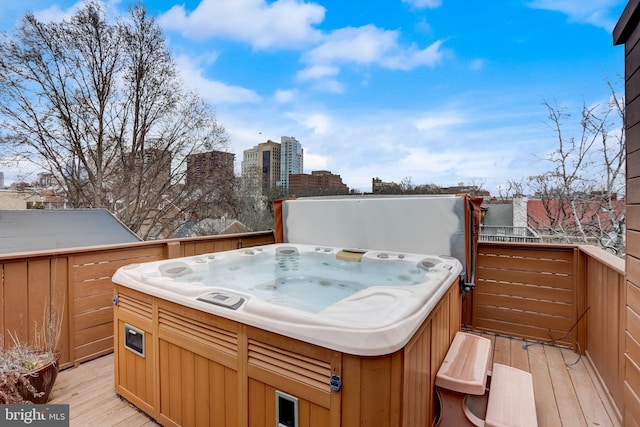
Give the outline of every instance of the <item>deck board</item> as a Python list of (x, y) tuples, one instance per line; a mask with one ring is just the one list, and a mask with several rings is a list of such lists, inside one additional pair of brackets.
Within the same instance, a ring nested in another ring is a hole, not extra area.
[(553, 427), (557, 426), (570, 427), (595, 426), (602, 427), (621, 427), (616, 410), (607, 397), (607, 393), (596, 379), (597, 376), (584, 356), (580, 356), (568, 348), (546, 345), (540, 343), (486, 333), (477, 332), (492, 340), (494, 344), (493, 362), (509, 365), (532, 373), (539, 427)]
[(70, 426), (99, 426), (103, 427), (116, 426), (157, 426), (151, 419), (128, 402), (118, 397), (114, 389), (114, 356), (111, 354), (82, 364), (77, 367), (61, 371), (54, 386), (49, 403), (56, 404), (70, 404)]
[(557, 397), (558, 410), (562, 425), (567, 426), (576, 425), (574, 426), (586, 425), (586, 421), (575, 390), (574, 385), (571, 379), (568, 367), (561, 352), (560, 348), (548, 346), (543, 346), (544, 350), (554, 393)]
[[(614, 409), (592, 371), (586, 358), (579, 356), (568, 349), (484, 333), (492, 341), (494, 348), (491, 362), (500, 363), (526, 370), (532, 373), (539, 427), (563, 426), (568, 427), (596, 426), (601, 427), (619, 427), (620, 423)], [(52, 393), (50, 403), (64, 403), (70, 405), (71, 426), (136, 426), (150, 427), (158, 424), (126, 401), (118, 397), (114, 390), (113, 368), (114, 360), (111, 354), (60, 372)]]
[(599, 426), (602, 425), (610, 425), (610, 418), (609, 414), (614, 414), (615, 410), (608, 399), (606, 399), (606, 393), (590, 374), (590, 370), (585, 362), (585, 358), (580, 356), (568, 349), (562, 349), (563, 358), (568, 366), (568, 372), (574, 385), (575, 392), (588, 426), (589, 425)]

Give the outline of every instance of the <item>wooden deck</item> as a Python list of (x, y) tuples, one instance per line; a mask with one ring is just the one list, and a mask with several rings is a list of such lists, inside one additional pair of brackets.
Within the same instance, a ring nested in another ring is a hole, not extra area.
[(82, 364), (77, 367), (64, 370), (59, 373), (51, 395), (49, 403), (56, 404), (70, 404), (70, 426), (157, 426), (155, 422), (128, 402), (118, 397), (114, 390), (114, 356), (111, 354)]
[(547, 427), (612, 426), (616, 427), (621, 425), (604, 389), (600, 387), (597, 377), (586, 357), (578, 355), (570, 349), (489, 334), (481, 334), (492, 340), (494, 349), (493, 362), (507, 365), (531, 372), (533, 379), (537, 418), (539, 427)]
[[(494, 347), (493, 361), (512, 366), (531, 372), (533, 376), (539, 427), (563, 426), (567, 427), (588, 426), (621, 426), (604, 390), (600, 388), (593, 372), (585, 357), (580, 357), (568, 349), (487, 334), (482, 334), (492, 340)], [(115, 394), (113, 381), (113, 355), (109, 355), (60, 372), (51, 396), (50, 403), (64, 403), (70, 405), (71, 426), (152, 426), (156, 425), (152, 420)]]

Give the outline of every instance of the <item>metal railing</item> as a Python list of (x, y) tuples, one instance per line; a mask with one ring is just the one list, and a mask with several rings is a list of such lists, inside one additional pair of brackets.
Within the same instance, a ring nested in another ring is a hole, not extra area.
[(528, 227), (502, 226), (494, 226), (482, 225), (480, 230), (479, 239), (480, 241), (499, 242), (508, 242), (531, 243), (540, 242), (542, 241), (540, 237), (535, 231)]

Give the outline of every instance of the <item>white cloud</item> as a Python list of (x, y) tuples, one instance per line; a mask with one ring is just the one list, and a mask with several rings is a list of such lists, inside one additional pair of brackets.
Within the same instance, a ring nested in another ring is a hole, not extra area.
[(338, 67), (323, 65), (315, 65), (298, 72), (298, 79), (303, 81), (306, 80), (322, 78), (327, 77), (331, 77), (335, 76), (340, 72)]
[(294, 102), (298, 95), (298, 90), (282, 90), (278, 89), (280, 90), (276, 90), (273, 96), (274, 101), (279, 104), (282, 104)]
[[(304, 155), (304, 165), (305, 173), (309, 173), (316, 170), (326, 170), (329, 164), (329, 157), (327, 156), (316, 155), (305, 150)], [(339, 172), (335, 172), (333, 173), (339, 174)]]
[(431, 114), (430, 114), (415, 121), (415, 126), (418, 131), (426, 133), (443, 132), (447, 132), (456, 126), (464, 123), (467, 121), (457, 113), (439, 114)]
[[(65, 10), (56, 4), (51, 5), (47, 8), (34, 12), (34, 16), (39, 20), (43, 22), (60, 22), (64, 20), (68, 20), (79, 11), (78, 10), (84, 7), (86, 2), (85, 0), (80, 0)], [(109, 0), (103, 2), (107, 14), (114, 16), (121, 15), (117, 8), (121, 0)]]
[(164, 28), (178, 31), (187, 37), (200, 40), (215, 36), (248, 42), (256, 49), (276, 47), (285, 48), (293, 48), (306, 45), (319, 39), (320, 33), (313, 27), (324, 20), (325, 8), (319, 5), (295, 0), (277, 0), (273, 2), (262, 0), (234, 0), (230, 1), (210, 0), (202, 0), (195, 10), (187, 12), (184, 6), (175, 6), (158, 19)]
[(331, 117), (324, 113), (312, 113), (307, 115), (293, 114), (289, 116), (307, 128), (312, 130), (314, 134), (318, 135), (322, 135), (328, 133), (333, 127), (333, 121)]
[(405, 3), (408, 4), (413, 7), (419, 9), (428, 8), (432, 9), (440, 7), (442, 3), (442, 0), (402, 0), (404, 4)]
[(330, 68), (335, 63), (354, 63), (364, 65), (379, 65), (385, 68), (407, 70), (423, 65), (434, 65), (442, 59), (441, 41), (436, 42), (424, 49), (419, 49), (414, 46), (406, 48), (398, 43), (399, 33), (395, 31), (380, 29), (373, 25), (367, 25), (359, 28), (349, 27), (336, 30), (327, 35), (323, 43), (309, 51), (304, 58), (305, 62), (311, 64), (307, 70), (300, 73), (308, 77), (314, 74), (309, 70)]
[(470, 69), (473, 71), (478, 71), (482, 69), (483, 69), (486, 64), (486, 60), (482, 59), (474, 59), (476, 60), (472, 60), (470, 64)]
[(533, 0), (527, 5), (532, 8), (541, 9), (559, 12), (565, 14), (573, 21), (591, 24), (605, 29), (610, 32), (616, 24), (618, 16), (613, 14), (614, 8), (622, 3), (620, 0)]
[(187, 87), (196, 92), (205, 99), (216, 105), (224, 103), (238, 104), (241, 103), (258, 103), (262, 98), (255, 92), (251, 90), (237, 86), (227, 85), (221, 82), (210, 80), (203, 76), (204, 71), (199, 64), (194, 63), (191, 59), (185, 56), (178, 56), (176, 60), (181, 76)]

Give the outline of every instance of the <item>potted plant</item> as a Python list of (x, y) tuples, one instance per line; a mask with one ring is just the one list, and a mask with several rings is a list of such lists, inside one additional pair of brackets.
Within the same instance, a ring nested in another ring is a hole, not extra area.
[(60, 353), (56, 350), (61, 331), (61, 326), (63, 310), (52, 310), (52, 314), (47, 319), (46, 312), (41, 327), (34, 323), (34, 338), (32, 344), (24, 344), (18, 339), (17, 335), (9, 333), (13, 343), (12, 347), (0, 350), (0, 404), (19, 403), (46, 403), (58, 373)]

